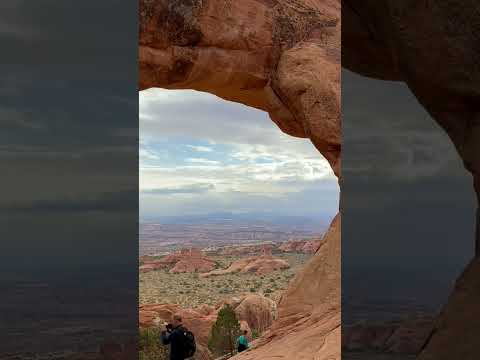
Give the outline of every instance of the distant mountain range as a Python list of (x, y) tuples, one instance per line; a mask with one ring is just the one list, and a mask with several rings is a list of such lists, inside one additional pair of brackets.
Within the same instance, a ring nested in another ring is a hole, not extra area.
[(141, 223), (180, 224), (224, 224), (228, 223), (237, 224), (247, 224), (252, 225), (259, 224), (263, 225), (268, 224), (282, 227), (307, 229), (317, 231), (324, 231), (331, 221), (332, 215), (328, 214), (321, 214), (315, 217), (313, 216), (284, 215), (264, 213), (242, 213), (221, 212), (208, 214), (173, 216), (154, 216), (147, 218), (141, 219)]

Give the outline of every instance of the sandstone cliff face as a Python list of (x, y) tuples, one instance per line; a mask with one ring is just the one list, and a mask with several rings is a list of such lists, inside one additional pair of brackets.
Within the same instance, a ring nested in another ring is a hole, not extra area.
[[(310, 138), (313, 144), (329, 162), (336, 175), (340, 176), (341, 125), (340, 120), (340, 0), (140, 0), (139, 88), (161, 87), (171, 89), (193, 89), (212, 93), (227, 100), (235, 101), (266, 111), (282, 131), (293, 136)], [(247, 352), (238, 358), (259, 359), (300, 359), (333, 360), (340, 359), (340, 221), (337, 217), (324, 244), (285, 294), (279, 306), (279, 317), (266, 337), (260, 340), (258, 348)]]
[(320, 360), (340, 359), (340, 343), (341, 339), (340, 316), (340, 233), (341, 225), (340, 216), (336, 216), (324, 238), (324, 243), (317, 253), (294, 279), (278, 305), (278, 318), (256, 344), (253, 350), (237, 355), (234, 359), (250, 360), (259, 359), (295, 359), (304, 360), (311, 359)]
[[(380, 79), (398, 80), (406, 82), (419, 101), (448, 134), (462, 159), (467, 170), (471, 172), (477, 197), (480, 202), (480, 76), (478, 42), (480, 4), (476, 0), (456, 1), (432, 1), (428, 2), (387, 0), (383, 1), (342, 0), (342, 19), (343, 23), (342, 44), (342, 65), (355, 72)], [(474, 260), (463, 276), (439, 319), (432, 336), (419, 359), (474, 359), (478, 357), (477, 340), (464, 334), (477, 334), (480, 317), (476, 304), (480, 303), (480, 292), (475, 291), (475, 277), (480, 278), (480, 269), (477, 265), (478, 260)], [(480, 256), (480, 211), (477, 211), (476, 253)]]

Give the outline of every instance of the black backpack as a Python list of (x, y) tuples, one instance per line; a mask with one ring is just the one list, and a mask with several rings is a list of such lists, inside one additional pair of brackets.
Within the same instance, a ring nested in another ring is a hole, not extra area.
[(182, 329), (183, 339), (184, 359), (190, 358), (191, 357), (195, 354), (196, 350), (196, 344), (194, 335), (192, 332), (185, 328)]

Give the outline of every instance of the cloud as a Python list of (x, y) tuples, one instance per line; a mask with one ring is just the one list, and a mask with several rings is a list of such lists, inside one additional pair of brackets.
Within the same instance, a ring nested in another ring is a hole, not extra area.
[(131, 211), (135, 209), (138, 199), (136, 190), (125, 190), (123, 191), (109, 192), (98, 194), (89, 198), (72, 197), (60, 199), (46, 199), (29, 202), (13, 202), (8, 204), (4, 203), (0, 208), (0, 211), (10, 214), (18, 213), (27, 214), (32, 213), (37, 214), (58, 213), (77, 213), (102, 212), (118, 212)]
[(186, 161), (189, 162), (198, 164), (213, 165), (218, 165), (219, 163), (219, 161), (210, 160), (202, 158), (187, 158)]
[(194, 184), (187, 186), (180, 187), (174, 188), (164, 188), (146, 189), (141, 191), (141, 194), (146, 195), (162, 195), (185, 194), (202, 194), (215, 189), (215, 186), (212, 184), (204, 184), (198, 183), (200, 184)]
[(214, 150), (211, 147), (201, 146), (188, 145), (186, 146), (196, 151), (201, 152), (211, 152)]
[(405, 84), (368, 79), (344, 70), (342, 77), (343, 141), (345, 145), (342, 150), (342, 163), (344, 176), (362, 179), (387, 176), (391, 181), (411, 182), (422, 178), (434, 178), (440, 176), (464, 176), (465, 172), (453, 145), (447, 135), (422, 107)]
[(189, 90), (173, 90), (152, 89), (140, 92), (139, 110), (140, 114), (140, 136), (142, 141), (148, 144), (158, 139), (172, 138), (193, 139), (202, 139), (211, 144), (221, 144), (225, 143), (242, 146), (261, 146), (273, 153), (287, 153), (318, 158), (322, 158), (320, 154), (307, 139), (294, 138), (281, 132), (269, 117), (267, 113), (244, 105), (223, 100), (213, 95)]
[[(325, 203), (337, 205), (328, 207), (333, 213), (338, 206), (338, 188), (326, 185), (331, 182), (336, 183), (336, 179), (328, 163), (307, 139), (292, 137), (281, 132), (265, 112), (239, 104), (225, 101), (213, 95), (192, 91), (177, 91), (152, 89), (140, 93), (140, 134), (141, 148), (155, 154), (162, 154), (157, 159), (142, 157), (140, 163), (140, 186), (143, 196), (140, 204), (142, 214), (161, 213), (165, 215), (183, 213), (214, 212), (219, 209), (230, 211), (241, 209), (245, 211), (272, 210), (287, 213), (301, 209), (312, 212), (308, 199), (297, 195), (314, 186), (319, 186), (327, 191), (320, 190), (315, 195), (330, 198)], [(178, 189), (187, 188), (197, 183), (214, 185), (214, 189), (192, 198), (162, 198), (161, 204), (142, 190), (159, 189), (162, 194), (179, 194)], [(316, 203), (318, 212), (325, 205)]]
[[(342, 260), (347, 266), (360, 265), (364, 267), (385, 269), (385, 265), (401, 268), (419, 266), (427, 268), (430, 275), (449, 264), (466, 262), (473, 252), (475, 197), (471, 184), (471, 178), (465, 170), (455, 149), (447, 135), (422, 107), (405, 84), (385, 81), (373, 80), (344, 71), (342, 75), (342, 115), (343, 137), (342, 160)], [(377, 273), (395, 280), (397, 274), (387, 271)]]
[[(276, 194), (228, 190), (220, 192), (215, 189), (201, 193), (196, 193), (194, 197), (180, 197), (172, 192), (162, 197), (161, 202), (152, 195), (141, 193), (140, 204), (140, 219), (158, 216), (204, 214), (216, 212), (255, 213), (267, 213), (287, 215), (310, 216), (318, 218), (330, 219), (338, 210), (338, 184), (333, 181), (326, 181), (320, 184), (315, 184), (302, 190), (285, 193), (280, 192)], [(296, 184), (291, 184), (293, 188)]]
[(157, 160), (159, 159), (159, 156), (155, 153), (154, 152), (143, 147), (142, 146), (139, 150), (139, 153), (140, 161)]
[[(136, 262), (135, 241), (137, 232), (138, 188), (138, 136), (117, 136), (126, 133), (119, 129), (137, 128), (138, 107), (136, 86), (137, 48), (136, 21), (132, 17), (135, 6), (121, 6), (114, 0), (80, 2), (73, 6), (62, 1), (48, 0), (40, 2), (22, 1), (0, 1), (0, 40), (7, 51), (2, 52), (2, 76), (0, 80), (0, 97), (2, 101), (0, 113), (0, 150), (3, 192), (0, 198), (2, 241), (0, 253), (18, 268), (38, 267), (77, 263), (118, 264), (130, 259)], [(132, 188), (129, 197), (122, 192)], [(114, 7), (116, 16), (110, 16)]]

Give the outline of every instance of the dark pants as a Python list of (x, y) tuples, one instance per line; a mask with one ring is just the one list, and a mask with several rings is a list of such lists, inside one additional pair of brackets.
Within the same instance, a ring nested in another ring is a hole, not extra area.
[(237, 350), (239, 353), (247, 349), (247, 347), (243, 344), (239, 344)]

